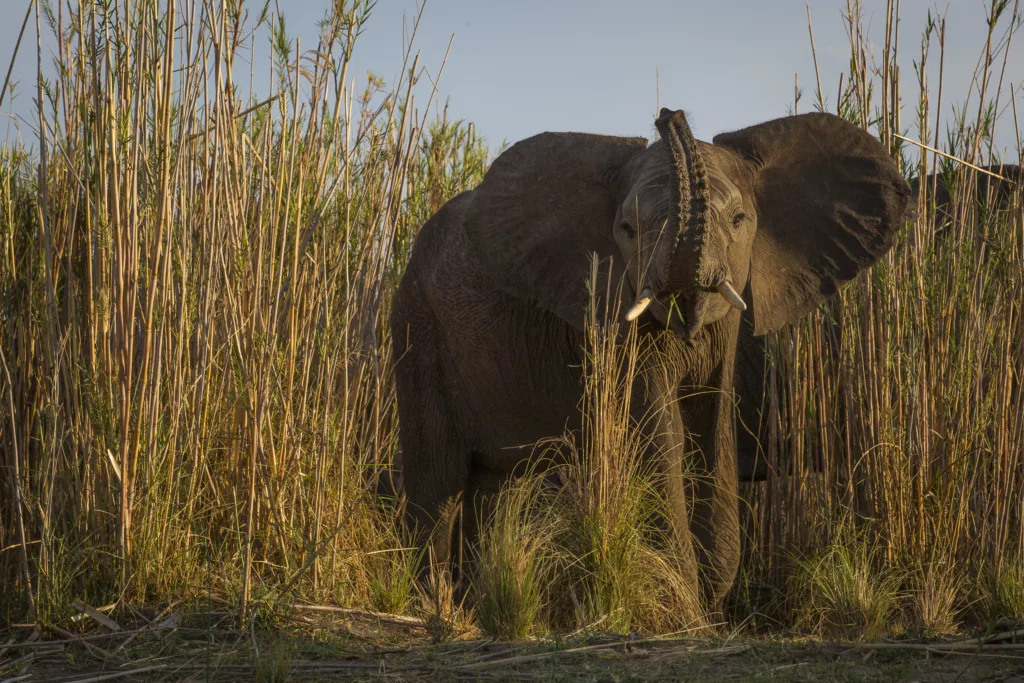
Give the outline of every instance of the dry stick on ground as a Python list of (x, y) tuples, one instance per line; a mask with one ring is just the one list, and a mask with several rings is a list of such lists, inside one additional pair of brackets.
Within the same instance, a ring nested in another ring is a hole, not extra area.
[(91, 607), (76, 599), (72, 604), (74, 608), (106, 627), (112, 631), (121, 631), (122, 627), (116, 622), (98, 610)]
[(995, 634), (985, 637), (985, 636), (967, 640), (960, 642), (967, 643), (972, 643), (982, 645), (999, 641), (1020, 637), (1024, 637), (1024, 630), (1015, 630)]
[(120, 663), (123, 660), (118, 656), (85, 640), (83, 640), (75, 634), (63, 629), (58, 626), (51, 624), (50, 626), (54, 631), (82, 645), (92, 654), (103, 661)]
[[(84, 678), (70, 680), (65, 677), (57, 679), (69, 683), (94, 683), (161, 670), (174, 672), (185, 671), (208, 671), (215, 674), (230, 673), (234, 675), (252, 674), (255, 670), (255, 666), (247, 664), (212, 664), (190, 661), (181, 663), (164, 663), (122, 671), (107, 673), (102, 673)], [(359, 670), (380, 670), (383, 660), (375, 658), (370, 661), (291, 661), (290, 668), (292, 673), (327, 674), (325, 673)], [(388, 666), (387, 670), (394, 673), (420, 671), (434, 671), (438, 667), (429, 663), (422, 664), (403, 664), (395, 666)]]
[[(36, 652), (30, 652), (30, 653), (11, 661), (3, 663), (0, 667), (0, 672), (1, 672), (7, 669), (14, 669), (20, 664), (28, 664), (37, 657), (40, 653)], [(3, 683), (10, 683), (17, 680), (23, 680), (31, 676), (33, 674), (26, 674), (28, 675), (5, 679)]]
[(997, 643), (1000, 641), (1024, 636), (1024, 630), (1016, 630), (989, 636), (945, 643), (866, 643), (854, 645), (852, 649), (885, 649), (926, 650), (936, 652), (959, 652), (972, 651), (981, 652), (991, 650), (1024, 650), (1024, 643)]
[(169, 605), (156, 616), (150, 623), (148, 628), (139, 630), (130, 634), (128, 638), (119, 645), (115, 652), (119, 652), (125, 649), (140, 634), (148, 631), (165, 630), (169, 630), (171, 627), (165, 625), (165, 619), (169, 621), (173, 615), (171, 614), (174, 608), (184, 601), (180, 599)]
[[(541, 653), (520, 656), (497, 660), (484, 661), (453, 667), (456, 671), (473, 671), (483, 669), (537, 661), (553, 657), (622, 647), (627, 648), (644, 645), (676, 644), (695, 641), (695, 639), (687, 638), (673, 639), (652, 638), (629, 641), (625, 640), (617, 640), (612, 642), (561, 650), (553, 650)], [(726, 655), (739, 653), (750, 649), (750, 645), (740, 645), (718, 649), (700, 651), (700, 654), (715, 655)], [(708, 641), (696, 638), (696, 642), (704, 643)]]
[(97, 683), (101, 681), (106, 681), (165, 669), (170, 668), (170, 665), (160, 664), (135, 669), (127, 670), (85, 678), (76, 679), (67, 683)]
[(407, 626), (424, 626), (426, 622), (420, 618), (394, 614), (378, 612), (367, 610), (320, 605), (296, 604), (294, 608), (312, 611), (336, 613), (359, 616), (371, 617), (383, 621), (388, 621)]

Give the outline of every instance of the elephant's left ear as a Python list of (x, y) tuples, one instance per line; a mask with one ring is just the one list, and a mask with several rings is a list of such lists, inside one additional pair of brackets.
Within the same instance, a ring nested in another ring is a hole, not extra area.
[(752, 254), (751, 277), (755, 335), (764, 334), (796, 321), (887, 252), (900, 228), (910, 193), (909, 186), (881, 143), (868, 133), (835, 115), (815, 113), (788, 117), (714, 137), (714, 143), (734, 150), (747, 161), (752, 172), (758, 215), (758, 226)]

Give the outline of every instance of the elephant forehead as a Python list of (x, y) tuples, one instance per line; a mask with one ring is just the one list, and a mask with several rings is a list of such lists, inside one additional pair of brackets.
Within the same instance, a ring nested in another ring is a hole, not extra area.
[(737, 183), (739, 178), (735, 177), (738, 173), (734, 156), (716, 146), (702, 142), (697, 142), (704, 158), (708, 173), (710, 196), (713, 204), (720, 206), (726, 204), (733, 204), (742, 202), (743, 195)]
[[(623, 211), (625, 215), (644, 221), (654, 217), (664, 217), (670, 212), (671, 186), (675, 181), (667, 155), (662, 158), (658, 155), (641, 169), (623, 204)], [(705, 162), (707, 171), (710, 198), (713, 205), (719, 207), (741, 204), (743, 197), (742, 192), (728, 172), (728, 159), (719, 159), (720, 154), (713, 146), (704, 145)]]
[(666, 215), (670, 207), (671, 194), (669, 180), (666, 179), (662, 182), (636, 183), (628, 194), (623, 205), (623, 212), (625, 216), (641, 220), (646, 220), (654, 217)]
[(742, 201), (742, 195), (738, 187), (724, 174), (709, 170), (709, 182), (710, 196), (712, 204), (719, 207), (735, 204), (739, 205)]

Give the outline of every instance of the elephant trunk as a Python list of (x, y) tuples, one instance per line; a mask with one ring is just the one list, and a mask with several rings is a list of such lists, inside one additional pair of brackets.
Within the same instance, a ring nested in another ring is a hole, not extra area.
[(667, 260), (665, 289), (673, 293), (692, 294), (707, 278), (708, 224), (707, 215), (710, 202), (708, 177), (706, 167), (683, 111), (662, 109), (656, 126), (669, 151), (675, 181), (671, 184), (671, 205), (675, 212), (669, 226), (665, 254)]

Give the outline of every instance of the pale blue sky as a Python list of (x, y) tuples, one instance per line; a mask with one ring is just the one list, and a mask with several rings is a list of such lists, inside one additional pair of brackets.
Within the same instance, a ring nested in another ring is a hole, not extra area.
[[(651, 135), (656, 111), (656, 68), (660, 73), (660, 104), (689, 111), (696, 135), (709, 140), (714, 134), (784, 115), (793, 102), (794, 72), (804, 93), (799, 110), (811, 111), (815, 78), (803, 0), (741, 0), (703, 1), (640, 0), (540, 1), (428, 0), (416, 43), (423, 64), (435, 75), (453, 33), (454, 43), (440, 85), (441, 104), (448, 98), (450, 116), (473, 121), (493, 146), (546, 130), (570, 130), (628, 135)], [(900, 41), (905, 124), (916, 118), (915, 79), (912, 62), (920, 56), (920, 40), (927, 10), (947, 15), (947, 30), (944, 119), (949, 120), (949, 102), (964, 100), (985, 39), (985, 0), (901, 0)], [(371, 69), (390, 83), (402, 64), (403, 24), (410, 26), (418, 4), (413, 0), (379, 0), (357, 47), (353, 75)], [(833, 108), (838, 77), (848, 64), (849, 52), (842, 14), (846, 0), (810, 0), (822, 84)], [(316, 22), (322, 16), (328, 0), (280, 0), (292, 37), (301, 36), (304, 50), (315, 46)], [(27, 0), (0, 0), (0, 65), (5, 73)], [(24, 116), (31, 105), (28, 87), (35, 70), (34, 21), (15, 65), (15, 78), (23, 79), (13, 109)], [(863, 0), (870, 39), (879, 45), (883, 39), (885, 0)], [(997, 142), (1010, 158), (1017, 159), (1013, 112), (1007, 107), (998, 123)], [(1024, 80), (1024, 35), (1016, 36), (1005, 81), (1019, 88)], [(266, 40), (257, 42), (257, 74), (265, 74), (268, 48)], [(935, 39), (929, 64), (933, 89), (938, 85), (938, 45)], [(1024, 102), (1018, 102), (1018, 123), (1024, 128)], [(249, 0), (254, 14), (263, 2)], [(1007, 86), (1001, 102), (1009, 104)]]

